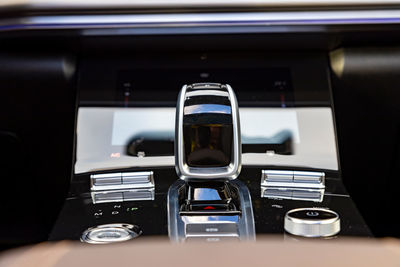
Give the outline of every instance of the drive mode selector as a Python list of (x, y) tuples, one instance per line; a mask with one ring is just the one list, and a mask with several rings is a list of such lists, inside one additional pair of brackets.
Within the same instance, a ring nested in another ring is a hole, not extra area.
[(288, 211), (285, 216), (284, 227), (285, 231), (293, 235), (305, 237), (327, 237), (337, 235), (340, 231), (340, 220), (339, 215), (335, 212), (328, 209), (318, 208), (301, 208)]
[(127, 224), (104, 224), (106, 225), (101, 225), (90, 228), (84, 231), (81, 237), (81, 241), (84, 242), (94, 244), (106, 244), (110, 243), (126, 241), (137, 237), (142, 233), (138, 226)]

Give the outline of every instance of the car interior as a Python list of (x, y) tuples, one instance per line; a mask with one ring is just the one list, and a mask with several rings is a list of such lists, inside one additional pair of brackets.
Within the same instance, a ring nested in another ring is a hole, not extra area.
[[(226, 0), (206, 1), (144, 0), (126, 1), (9, 0), (0, 3), (0, 114), (1, 225), (0, 248), (4, 256), (16, 249), (39, 244), (48, 251), (67, 245), (91, 254), (105, 252), (111, 243), (110, 251), (118, 255), (131, 246), (139, 250), (152, 249), (147, 240), (154, 240), (154, 249), (173, 252), (169, 245), (195, 243), (193, 249), (209, 251), (205, 244), (246, 243), (243, 253), (254, 254), (269, 236), (275, 243), (270, 248), (271, 253), (289, 248), (300, 251), (315, 241), (334, 246), (353, 238), (356, 245), (392, 238), (398, 252), (400, 229), (395, 217), (400, 185), (400, 1), (363, 1)], [(231, 249), (240, 255), (242, 246)], [(191, 251), (184, 256), (190, 262)]]

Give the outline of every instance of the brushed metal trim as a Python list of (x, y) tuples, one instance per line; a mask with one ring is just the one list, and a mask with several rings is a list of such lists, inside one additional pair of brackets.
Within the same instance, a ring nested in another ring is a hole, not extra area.
[[(338, 214), (332, 210), (320, 208), (300, 208), (288, 211), (285, 216), (284, 228), (288, 233), (299, 236), (308, 237), (327, 237), (335, 235), (340, 232), (340, 219)], [(335, 218), (329, 219), (314, 220), (300, 219), (295, 218), (290, 216), (290, 213), (302, 210), (307, 210), (327, 212), (335, 215)]]
[[(122, 172), (102, 174), (92, 174), (90, 177), (90, 181), (91, 191), (117, 190), (120, 189), (132, 189), (151, 188), (155, 186), (154, 179), (154, 175), (153, 171), (141, 171), (139, 172)], [(119, 183), (101, 183), (103, 179), (107, 181), (112, 179), (119, 179)], [(135, 178), (139, 179), (137, 183), (132, 182)], [(130, 177), (131, 182), (123, 181)]]
[(54, 29), (91, 29), (114, 28), (184, 27), (208, 27), (231, 26), (271, 26), (310, 25), (335, 25), (358, 24), (395, 24), (400, 23), (400, 9), (391, 9), (389, 10), (359, 10), (313, 11), (302, 11), (250, 12), (210, 13), (203, 13), (155, 14), (131, 14), (97, 15), (59, 15), (37, 16), (28, 16), (15, 19), (0, 20), (0, 31), (27, 30)]
[[(81, 242), (93, 244), (108, 244), (118, 242), (122, 242), (130, 240), (135, 238), (141, 235), (142, 233), (138, 226), (124, 223), (116, 223), (112, 224), (99, 225), (89, 228), (82, 233), (80, 240)], [(93, 239), (91, 238), (91, 234), (98, 232), (102, 233), (103, 232), (107, 233), (107, 231), (112, 232), (116, 231), (117, 232), (122, 232), (126, 234), (126, 236), (120, 238), (116, 238), (113, 240), (101, 240), (101, 238), (97, 238)]]
[(85, 0), (87, 1), (78, 0), (2, 0), (0, 4), (0, 8), (5, 8), (27, 10), (61, 10), (66, 9), (70, 10), (89, 9), (111, 9), (159, 8), (191, 8), (240, 7), (244, 7), (248, 8), (255, 7), (259, 8), (264, 7), (278, 7), (282, 8), (305, 7), (338, 7), (355, 6), (359, 7), (368, 6), (382, 6), (399, 4), (399, 0), (383, 0), (379, 1), (373, 0), (312, 0), (217, 0), (213, 1), (207, 0), (189, 0), (185, 1), (177, 0), (116, 0), (112, 1), (106, 0)]
[(267, 187), (298, 188), (321, 189), (325, 188), (325, 172), (309, 171), (301, 171), (279, 170), (262, 170), (261, 175), (261, 187)]

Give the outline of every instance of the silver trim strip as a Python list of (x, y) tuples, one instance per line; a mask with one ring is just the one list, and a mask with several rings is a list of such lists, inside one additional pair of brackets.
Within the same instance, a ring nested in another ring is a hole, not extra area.
[(99, 174), (93, 174), (90, 176), (91, 190), (92, 191), (117, 190), (122, 189), (131, 189), (150, 188), (154, 188), (154, 175), (152, 171), (143, 171), (139, 172), (130, 172)]
[(66, 9), (70, 10), (83, 9), (124, 9), (147, 8), (187, 8), (238, 7), (256, 8), (267, 7), (293, 8), (294, 7), (334, 7), (357, 6), (357, 7), (394, 5), (399, 4), (400, 0), (333, 0), (247, 0), (188, 0), (184, 1), (178, 0), (116, 0), (112, 1), (106, 0), (2, 0), (0, 3), (0, 8), (10, 8), (33, 11), (38, 10), (61, 10)]
[(262, 170), (261, 175), (261, 187), (272, 187), (295, 188), (304, 188), (325, 189), (325, 172), (307, 171), (301, 171), (279, 170)]
[(119, 28), (174, 27), (231, 26), (259, 26), (288, 25), (333, 25), (356, 24), (395, 24), (400, 23), (400, 9), (394, 9), (390, 10), (362, 10), (320, 11), (302, 11), (280, 12), (244, 12), (222, 13), (165, 14), (105, 15), (71, 15), (49, 16), (34, 16), (11, 20), (4, 20), (0, 22), (0, 31), (31, 29), (74, 29)]
[(206, 94), (210, 95), (226, 97), (229, 97), (229, 94), (226, 92), (214, 90), (196, 90), (198, 91), (194, 91), (188, 92), (186, 93), (186, 97), (201, 96)]

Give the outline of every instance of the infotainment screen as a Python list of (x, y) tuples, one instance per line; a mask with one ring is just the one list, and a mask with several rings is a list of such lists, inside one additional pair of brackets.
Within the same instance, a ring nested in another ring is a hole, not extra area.
[[(77, 143), (75, 173), (82, 173), (96, 170), (142, 166), (174, 166), (175, 108), (117, 108), (81, 107), (78, 112)], [(247, 165), (299, 166), (338, 170), (332, 112), (330, 108), (240, 108), (240, 112), (242, 144), (242, 164)], [(284, 145), (286, 140), (291, 140), (290, 154)]]

